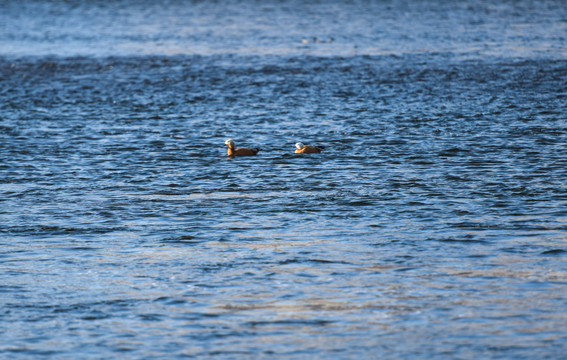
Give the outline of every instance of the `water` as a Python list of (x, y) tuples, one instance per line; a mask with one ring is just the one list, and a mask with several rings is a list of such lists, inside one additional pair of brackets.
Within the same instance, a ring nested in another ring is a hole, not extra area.
[[(53, 1), (0, 2), (0, 357), (10, 359), (184, 358), (387, 359), (563, 359), (567, 349), (567, 117), (567, 9), (562, 1), (504, 1), (493, 5), (482, 1), (331, 2), (306, 5), (299, 2), (154, 2), (127, 0), (119, 2)], [(241, 146), (262, 147), (257, 157), (228, 159), (224, 142), (229, 137)], [(326, 146), (322, 154), (303, 156), (292, 154), (297, 141)]]

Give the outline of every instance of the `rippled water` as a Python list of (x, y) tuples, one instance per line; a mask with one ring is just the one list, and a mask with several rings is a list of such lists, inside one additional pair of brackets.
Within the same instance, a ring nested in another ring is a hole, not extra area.
[[(499, 3), (434, 1), (321, 3), (279, 2), (153, 2), (129, 0), (118, 2), (0, 2), (0, 358), (316, 358), (468, 359), (475, 358), (564, 359), (567, 348), (567, 116), (566, 6), (560, 1), (504, 1)], [(241, 146), (263, 148), (256, 157), (227, 159), (224, 141), (229, 137)], [(294, 155), (296, 141), (326, 146), (322, 154)]]

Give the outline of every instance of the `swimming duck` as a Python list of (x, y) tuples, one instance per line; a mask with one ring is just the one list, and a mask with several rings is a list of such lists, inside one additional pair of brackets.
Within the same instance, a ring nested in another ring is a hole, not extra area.
[(300, 41), (304, 44), (311, 43), (332, 43), (334, 40), (334, 38), (330, 36), (328, 40), (320, 39), (316, 37), (311, 38), (313, 39), (303, 39)]
[(231, 139), (227, 139), (224, 144), (228, 146), (228, 150), (227, 152), (228, 156), (250, 156), (255, 155), (262, 149), (258, 148), (236, 148), (235, 145), (234, 141)]
[(296, 148), (295, 153), (307, 153), (305, 154), (312, 153), (319, 153), (325, 148), (321, 146), (305, 145), (299, 141), (297, 144), (296, 142)]

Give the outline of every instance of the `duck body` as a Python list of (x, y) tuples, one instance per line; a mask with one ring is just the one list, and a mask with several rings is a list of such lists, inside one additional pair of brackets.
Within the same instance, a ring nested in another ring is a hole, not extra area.
[(325, 147), (319, 146), (309, 145), (305, 145), (301, 143), (296, 143), (296, 148), (295, 153), (311, 154), (312, 153), (320, 153), (324, 148)]
[(234, 141), (230, 140), (226, 140), (225, 144), (228, 146), (227, 155), (232, 157), (233, 156), (252, 156), (257, 154), (261, 149), (259, 148), (236, 148)]

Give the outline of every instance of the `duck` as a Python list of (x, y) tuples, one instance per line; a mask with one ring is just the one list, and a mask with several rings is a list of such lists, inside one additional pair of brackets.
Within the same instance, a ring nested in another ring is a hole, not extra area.
[(304, 143), (299, 142), (295, 144), (296, 148), (295, 153), (303, 153), (307, 154), (312, 153), (319, 153), (325, 148), (321, 146), (307, 145), (302, 144)]
[(331, 43), (335, 40), (334, 39), (333, 37), (329, 37), (328, 40), (321, 39), (316, 37), (311, 38), (313, 39), (303, 39), (300, 41), (304, 44), (313, 43)]
[(236, 148), (235, 145), (234, 141), (231, 139), (227, 139), (224, 144), (228, 146), (228, 150), (227, 152), (228, 156), (250, 156), (255, 155), (262, 149), (258, 148)]

